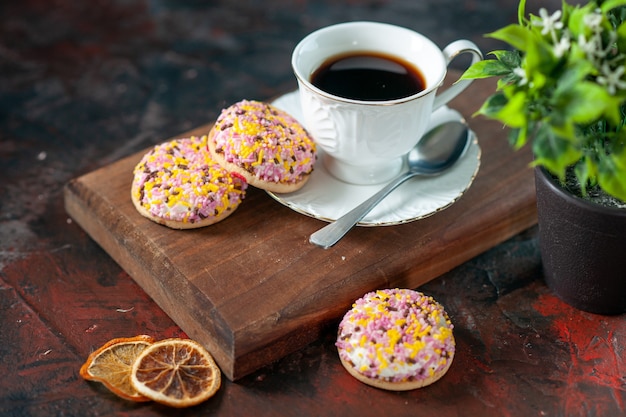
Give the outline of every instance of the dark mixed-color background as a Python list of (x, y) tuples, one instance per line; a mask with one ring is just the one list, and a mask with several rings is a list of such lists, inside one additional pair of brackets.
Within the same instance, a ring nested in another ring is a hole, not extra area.
[[(544, 284), (534, 227), (421, 288), (445, 305), (455, 325), (458, 354), (447, 377), (429, 388), (399, 394), (376, 390), (354, 381), (342, 368), (335, 353), (333, 328), (319, 341), (235, 383), (227, 382), (214, 399), (192, 410), (175, 411), (153, 404), (133, 404), (117, 399), (100, 386), (82, 381), (77, 372), (93, 345), (88, 335), (105, 327), (113, 338), (116, 332), (184, 336), (181, 330), (158, 308), (124, 271), (65, 214), (62, 192), (65, 182), (192, 128), (214, 121), (222, 108), (242, 99), (269, 99), (296, 88), (290, 65), (291, 50), (302, 37), (319, 27), (350, 20), (373, 20), (401, 25), (422, 32), (442, 47), (459, 37), (473, 40), (486, 53), (503, 45), (482, 35), (517, 20), (516, 0), (392, 0), (310, 1), (302, 0), (178, 1), (156, 0), (21, 0), (0, 2), (0, 373), (0, 414), (10, 416), (286, 415), (539, 416), (626, 416), (626, 324), (623, 317), (602, 317), (573, 310), (554, 297)], [(560, 1), (528, 1), (529, 10), (557, 8)], [(119, 300), (119, 308), (110, 310), (111, 300)]]

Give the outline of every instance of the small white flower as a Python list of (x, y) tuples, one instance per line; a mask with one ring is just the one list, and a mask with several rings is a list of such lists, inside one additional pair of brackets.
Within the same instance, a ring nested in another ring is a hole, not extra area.
[(603, 48), (601, 36), (597, 33), (587, 40), (583, 34), (579, 35), (578, 44), (581, 48), (589, 60), (599, 66), (601, 61), (606, 57), (608, 50)]
[(601, 25), (603, 17), (600, 13), (599, 9), (595, 12), (590, 14), (585, 15), (583, 19), (583, 23), (589, 28), (593, 30), (591, 31), (597, 32), (602, 30)]
[(545, 8), (540, 8), (539, 13), (541, 20), (537, 21), (533, 21), (533, 25), (537, 26), (542, 27), (541, 35), (551, 34), (558, 30), (563, 29), (563, 24), (560, 20), (562, 14), (561, 10), (558, 10), (551, 15), (550, 16)]
[(583, 51), (587, 56), (591, 55), (595, 52), (596, 48), (596, 43), (592, 40), (587, 40), (585, 36), (581, 33), (578, 38), (578, 44)]
[(565, 32), (559, 41), (554, 47), (554, 53), (557, 58), (559, 58), (563, 57), (568, 50), (569, 50), (571, 45), (569, 33)]
[(608, 63), (603, 63), (601, 70), (602, 75), (598, 76), (597, 79), (598, 84), (605, 85), (609, 94), (614, 95), (617, 89), (626, 89), (626, 81), (623, 81), (621, 78), (625, 71), (625, 66), (619, 66), (614, 70), (611, 69)]
[(518, 85), (521, 86), (528, 84), (528, 80), (526, 72), (523, 68), (519, 67), (513, 69), (513, 73), (521, 79), (518, 81)]

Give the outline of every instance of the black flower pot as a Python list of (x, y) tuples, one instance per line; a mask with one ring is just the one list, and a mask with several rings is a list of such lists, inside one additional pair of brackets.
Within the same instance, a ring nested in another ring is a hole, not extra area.
[(541, 168), (535, 168), (539, 230), (539, 241), (546, 283), (563, 301), (581, 310), (601, 314), (618, 314), (626, 312), (626, 210), (604, 207), (585, 201), (566, 192)]

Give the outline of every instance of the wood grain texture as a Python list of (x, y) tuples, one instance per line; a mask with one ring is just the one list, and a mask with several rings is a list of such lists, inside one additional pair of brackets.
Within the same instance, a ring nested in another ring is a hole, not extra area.
[[(325, 325), (341, 317), (355, 299), (375, 288), (401, 287), (416, 288), (536, 223), (535, 195), (529, 151), (514, 152), (509, 149), (502, 126), (470, 115), (493, 89), (492, 82), (479, 81), (450, 105), (469, 118), (469, 124), (477, 134), (482, 153), (480, 171), (471, 188), (458, 202), (440, 213), (422, 220), (398, 226), (353, 229), (335, 248), (323, 250), (308, 243), (308, 236), (325, 224), (286, 208), (258, 189), (250, 188), (244, 202), (234, 214), (220, 223), (199, 230), (175, 231), (151, 222), (137, 213), (130, 199), (131, 171), (144, 153), (135, 154), (69, 182), (64, 189), (66, 210), (133, 278), (188, 335), (204, 344), (212, 352), (227, 378), (235, 380), (304, 346), (317, 338)], [(181, 135), (208, 133), (209, 124)]]

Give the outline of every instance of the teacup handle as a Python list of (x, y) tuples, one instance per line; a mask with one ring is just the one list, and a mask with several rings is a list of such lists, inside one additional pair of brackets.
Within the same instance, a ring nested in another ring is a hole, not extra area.
[[(446, 61), (446, 65), (449, 65), (454, 58), (463, 53), (472, 53), (472, 64), (482, 60), (483, 56), (477, 45), (470, 41), (461, 39), (453, 42), (446, 46), (442, 52)], [(454, 84), (436, 96), (433, 106), (433, 110), (438, 108), (447, 103), (458, 95), (468, 87), (473, 80), (457, 80)]]

